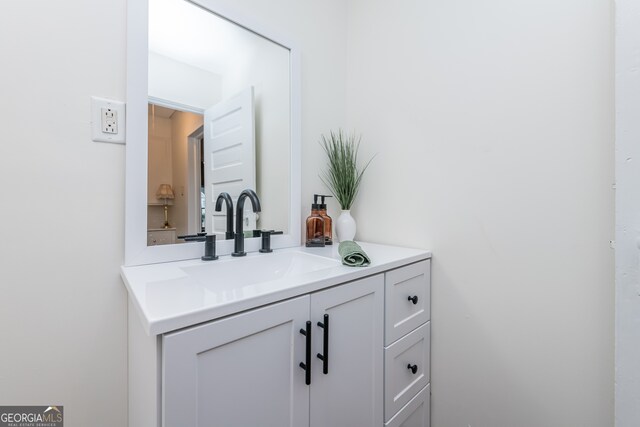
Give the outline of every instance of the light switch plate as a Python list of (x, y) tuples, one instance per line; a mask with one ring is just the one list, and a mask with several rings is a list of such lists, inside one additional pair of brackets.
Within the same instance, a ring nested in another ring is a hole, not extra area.
[(126, 125), (125, 102), (96, 97), (91, 97), (91, 116), (92, 140), (96, 142), (121, 143), (124, 144), (126, 139), (125, 136)]

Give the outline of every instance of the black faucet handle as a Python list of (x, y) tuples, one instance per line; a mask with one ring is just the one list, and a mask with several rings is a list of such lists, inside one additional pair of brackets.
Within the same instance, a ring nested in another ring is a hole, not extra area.
[(261, 233), (262, 241), (262, 246), (259, 252), (264, 253), (268, 253), (273, 252), (270, 246), (271, 242), (271, 235), (275, 233), (277, 233), (273, 230), (261, 230), (260, 233)]
[(200, 242), (205, 241), (207, 233), (198, 233), (194, 235), (183, 235), (177, 236), (178, 239), (182, 239), (186, 241), (187, 242)]
[(216, 235), (206, 235), (205, 238), (205, 252), (201, 259), (204, 261), (218, 260), (218, 257), (216, 254)]
[(272, 252), (271, 246), (271, 235), (281, 235), (285, 233), (283, 231), (267, 230), (257, 230), (262, 238), (262, 246), (259, 252), (268, 253)]

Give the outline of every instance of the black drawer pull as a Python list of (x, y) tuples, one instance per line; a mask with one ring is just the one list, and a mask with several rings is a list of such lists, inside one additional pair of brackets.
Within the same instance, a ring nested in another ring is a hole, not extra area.
[(411, 301), (415, 306), (418, 302), (418, 296), (416, 295), (412, 296), (410, 296), (408, 297), (408, 301)]
[(329, 315), (324, 313), (324, 322), (318, 322), (317, 325), (318, 327), (323, 328), (323, 354), (319, 353), (317, 354), (317, 358), (323, 361), (323, 374), (328, 374), (329, 354)]
[(418, 369), (417, 365), (413, 364), (415, 365), (408, 364), (407, 367), (410, 371), (411, 369), (412, 374), (416, 374), (416, 373)]
[(305, 358), (305, 362), (300, 362), (299, 366), (305, 371), (305, 381), (306, 385), (311, 385), (311, 321), (306, 321), (306, 329), (300, 329), (300, 333), (306, 337), (306, 341), (305, 345), (306, 351)]

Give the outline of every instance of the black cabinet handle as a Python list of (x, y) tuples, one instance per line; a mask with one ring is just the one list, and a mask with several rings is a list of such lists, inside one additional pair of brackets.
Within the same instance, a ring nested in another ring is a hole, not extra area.
[(311, 385), (311, 321), (306, 321), (306, 329), (300, 329), (300, 333), (306, 337), (306, 341), (305, 345), (306, 351), (305, 358), (305, 362), (301, 362), (299, 365), (305, 372), (305, 381), (306, 385)]
[(418, 302), (418, 296), (416, 295), (412, 296), (410, 296), (408, 297), (408, 301), (411, 301), (415, 306)]
[(416, 373), (418, 369), (417, 365), (413, 364), (415, 365), (408, 364), (407, 367), (410, 371), (411, 369), (412, 374), (416, 374)]
[(324, 313), (324, 322), (318, 322), (316, 325), (323, 329), (323, 354), (319, 353), (317, 354), (317, 358), (323, 361), (323, 374), (328, 374), (329, 354), (329, 315)]

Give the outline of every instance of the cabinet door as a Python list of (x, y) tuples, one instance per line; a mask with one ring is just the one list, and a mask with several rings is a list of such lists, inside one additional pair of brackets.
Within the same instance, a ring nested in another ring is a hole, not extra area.
[(273, 427), (303, 427), (309, 425), (309, 388), (305, 383), (304, 371), (298, 365), (305, 360), (305, 337), (299, 332), (309, 318), (309, 295), (294, 299), (163, 336), (163, 427), (246, 427), (250, 426)]
[[(313, 323), (313, 362), (310, 404), (310, 423), (312, 427), (338, 427), (383, 426), (383, 338), (384, 280), (382, 274), (320, 292), (311, 295), (311, 319)], [(319, 352), (324, 358), (327, 352), (323, 342), (325, 329), (318, 326), (318, 322), (324, 323), (326, 313), (329, 321), (328, 336), (328, 372), (323, 374), (323, 361), (316, 356)]]

